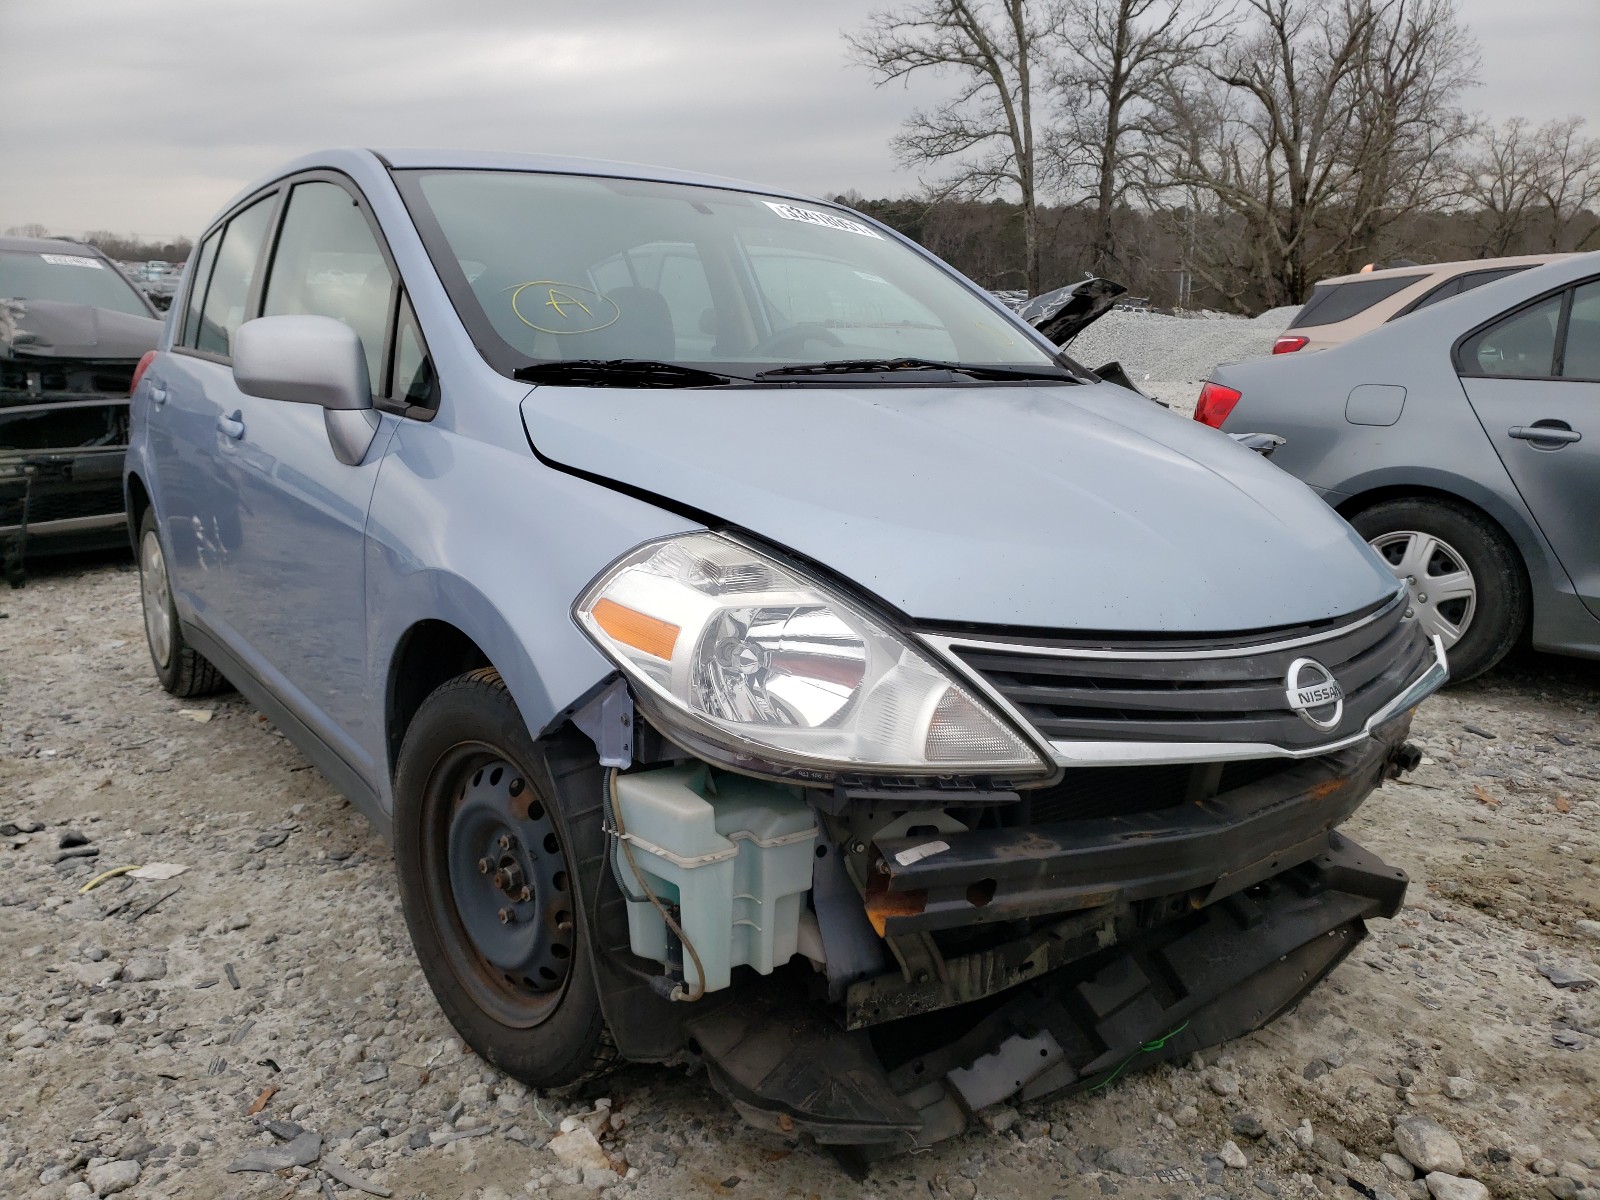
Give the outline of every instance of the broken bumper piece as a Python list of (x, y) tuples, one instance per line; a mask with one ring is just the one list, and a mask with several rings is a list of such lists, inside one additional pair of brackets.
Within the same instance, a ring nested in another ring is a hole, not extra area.
[(1407, 886), (1406, 876), (1335, 832), (1318, 856), (1119, 944), (968, 1005), (849, 1031), (822, 1009), (775, 985), (753, 989), (744, 1002), (692, 1019), (687, 1027), (718, 1085), (748, 1122), (785, 1135), (807, 1134), (824, 1144), (853, 1147), (864, 1160), (929, 1145), (962, 1132), (975, 1112), (1003, 1100), (1098, 1088), (1131, 1071), (1243, 1035), (1266, 1024), (1298, 1000), (1347, 955), (1365, 934), (1365, 920), (1398, 912)]

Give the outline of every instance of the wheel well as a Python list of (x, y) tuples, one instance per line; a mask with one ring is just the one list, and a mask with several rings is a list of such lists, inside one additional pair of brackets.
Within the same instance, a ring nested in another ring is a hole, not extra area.
[(386, 745), (391, 775), (394, 770), (401, 744), (411, 721), (427, 696), (446, 681), (469, 671), (493, 665), (488, 657), (467, 634), (447, 622), (427, 619), (411, 627), (400, 639), (390, 666), (386, 712)]
[(1348, 521), (1359, 513), (1380, 503), (1401, 499), (1424, 499), (1439, 500), (1470, 511), (1492, 524), (1515, 546), (1515, 542), (1495, 518), (1476, 505), (1451, 492), (1419, 485), (1407, 485), (1403, 484), (1377, 488), (1349, 498), (1336, 507), (1336, 511)]
[(143, 512), (151, 506), (147, 489), (137, 474), (130, 474), (125, 485), (129, 536), (136, 555), (138, 550), (139, 529)]

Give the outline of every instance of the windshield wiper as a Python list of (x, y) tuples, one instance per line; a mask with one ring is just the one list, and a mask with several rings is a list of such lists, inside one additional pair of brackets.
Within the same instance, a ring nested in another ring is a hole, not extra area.
[(702, 369), (663, 361), (634, 359), (583, 359), (535, 363), (517, 368), (512, 373), (513, 378), (529, 383), (589, 387), (684, 388), (720, 386), (747, 380)]
[(758, 373), (757, 379), (853, 374), (882, 374), (905, 371), (941, 371), (981, 380), (1048, 380), (1058, 382), (1079, 382), (1072, 374), (1064, 369), (989, 366), (913, 358), (897, 358), (878, 360), (842, 360), (774, 368)]

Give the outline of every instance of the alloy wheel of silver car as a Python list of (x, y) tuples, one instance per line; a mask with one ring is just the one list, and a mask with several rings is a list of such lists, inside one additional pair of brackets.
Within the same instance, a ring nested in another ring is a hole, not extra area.
[(1370, 544), (1386, 561), (1396, 576), (1406, 584), (1408, 592), (1406, 618), (1417, 620), (1428, 634), (1439, 636), (1447, 649), (1461, 639), (1472, 622), (1477, 606), (1477, 583), (1463, 556), (1447, 542), (1433, 534), (1412, 530), (1397, 530), (1372, 539)]
[(142, 606), (146, 633), (151, 653), (158, 666), (165, 669), (171, 662), (171, 601), (167, 573), (158, 535), (153, 528), (146, 528), (141, 539), (139, 562)]

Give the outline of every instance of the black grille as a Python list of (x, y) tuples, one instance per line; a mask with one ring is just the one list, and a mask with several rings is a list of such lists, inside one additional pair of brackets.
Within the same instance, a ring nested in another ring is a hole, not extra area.
[[(1239, 637), (1213, 639), (1211, 647), (1192, 639), (1181, 645), (1155, 638), (1145, 645), (1093, 643), (1099, 650), (1135, 649), (1157, 657), (1078, 657), (1048, 653), (1049, 648), (1076, 648), (1063, 639), (983, 637), (984, 647), (961, 644), (976, 634), (953, 635), (952, 651), (1025, 715), (1046, 738), (1056, 740), (1257, 742), (1289, 748), (1316, 746), (1360, 730), (1370, 716), (1420, 674), (1432, 656), (1431, 645), (1415, 622), (1405, 620), (1397, 603), (1364, 624), (1337, 623), (1325, 638), (1283, 649), (1242, 650)], [(1290, 708), (1286, 688), (1287, 668), (1299, 657), (1313, 658), (1331, 672), (1345, 693), (1344, 713), (1336, 729), (1317, 730)], [(1286, 640), (1281, 632), (1248, 639), (1263, 647)], [(1211, 649), (1211, 653), (1185, 658), (1177, 652)]]
[[(34, 489), (28, 505), (29, 525), (58, 520), (108, 515), (124, 512), (125, 503), (121, 485), (118, 481), (105, 484), (81, 484), (68, 487), (57, 486)], [(23, 508), (23, 491), (17, 483), (0, 484), (0, 528), (11, 528), (20, 524)]]
[(1124, 767), (1090, 767), (1069, 769), (1059, 783), (1049, 788), (1026, 793), (1028, 824), (1040, 824), (1091, 819), (1162, 810), (1182, 803), (1188, 798), (1192, 777), (1202, 769), (1187, 764)]
[(1304, 763), (1304, 759), (1270, 758), (1230, 762), (1218, 768), (1202, 764), (1167, 764), (1140, 766), (1078, 767), (1067, 769), (1061, 781), (1051, 787), (1023, 792), (1026, 810), (1018, 815), (1022, 823), (1037, 824), (1096, 819), (1159, 811), (1194, 800), (1202, 800), (1255, 783)]
[(0, 363), (0, 406), (22, 405), (73, 399), (77, 397), (129, 396), (136, 361), (130, 360), (18, 359)]

